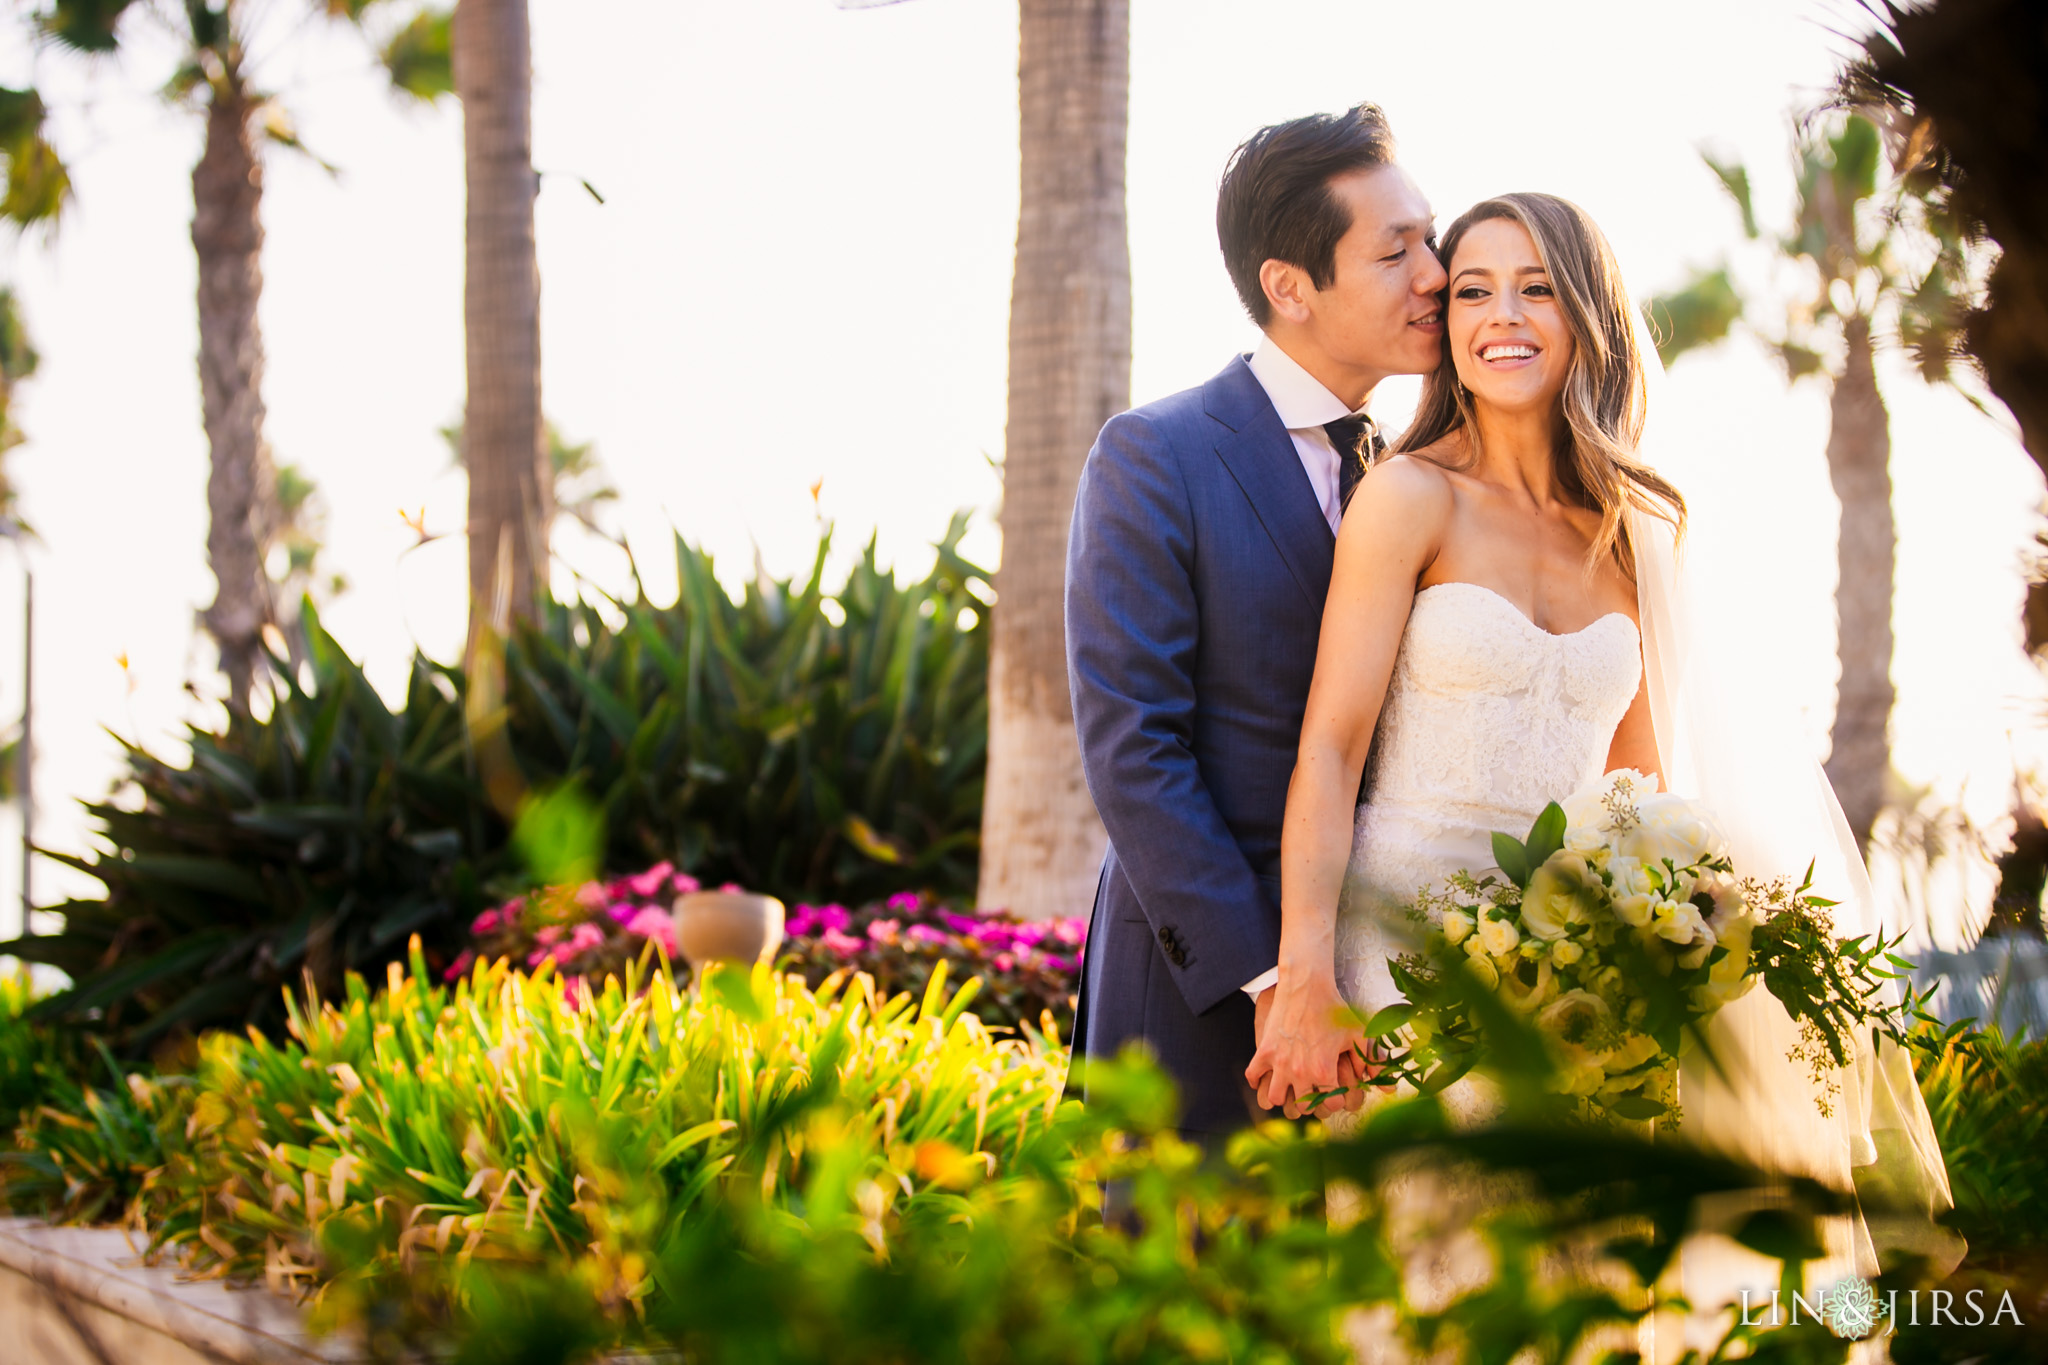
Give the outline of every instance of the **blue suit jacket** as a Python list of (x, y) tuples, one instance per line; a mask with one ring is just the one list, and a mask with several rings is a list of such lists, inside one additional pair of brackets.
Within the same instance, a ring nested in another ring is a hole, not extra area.
[(1081, 475), (1069, 545), (1065, 607), (1070, 683), (1085, 773), (1110, 842), (1093, 910), (1075, 1039), (1076, 1054), (1111, 1056), (1127, 1041), (1143, 1038), (1181, 1085), (1184, 1130), (1201, 1133), (1230, 1132), (1261, 1116), (1241, 1076), (1254, 1051), (1251, 1004), (1240, 988), (1276, 964), (1279, 939), (1279, 853), (1285, 802), (1313, 667), (1335, 544), (1298, 455), (1262, 387), (1241, 356), (1206, 384), (1112, 418), (1102, 431)]

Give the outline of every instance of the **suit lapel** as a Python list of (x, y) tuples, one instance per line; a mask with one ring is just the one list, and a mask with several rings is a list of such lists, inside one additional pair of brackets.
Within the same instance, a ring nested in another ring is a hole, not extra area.
[(1292, 441), (1263, 389), (1241, 356), (1203, 387), (1204, 409), (1217, 424), (1215, 451), (1247, 499), (1267, 535), (1311, 606), (1320, 611), (1328, 591), (1335, 542)]

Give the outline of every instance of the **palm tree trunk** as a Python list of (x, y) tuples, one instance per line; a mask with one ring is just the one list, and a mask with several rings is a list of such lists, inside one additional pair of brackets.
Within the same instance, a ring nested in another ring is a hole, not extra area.
[(194, 214), (192, 237), (198, 264), (199, 367), (204, 425), (210, 446), (208, 558), (217, 582), (216, 600), (202, 613), (205, 626), (216, 642), (234, 708), (246, 709), (261, 656), (261, 631), (276, 616), (264, 560), (277, 522), (275, 477), (263, 432), (265, 410), (260, 390), (264, 360), (259, 324), (262, 172), (251, 135), (252, 104), (239, 89), (217, 85), (209, 108), (204, 152), (193, 172)]
[(1827, 771), (1860, 845), (1867, 843), (1873, 822), (1883, 805), (1890, 766), (1888, 726), (1895, 695), (1890, 673), (1894, 647), (1892, 622), (1896, 544), (1889, 462), (1891, 450), (1887, 412), (1876, 384), (1869, 319), (1855, 316), (1846, 320), (1847, 362), (1833, 386), (1828, 461), (1840, 508), (1838, 607), (1840, 682)]
[(1009, 339), (1009, 399), (1002, 516), (1003, 554), (998, 578), (990, 684), (990, 736), (979, 895), (980, 903), (1034, 917), (1086, 914), (1105, 841), (1081, 772), (1065, 669), (1063, 593), (1067, 536), (1079, 471), (1101, 425), (1128, 405), (1131, 343), (1130, 268), (1125, 206), (1129, 57), (1128, 0), (1020, 0), (1021, 199)]
[(465, 303), (467, 394), (463, 439), (469, 486), (469, 570), (472, 646), (482, 623), (502, 630), (512, 617), (531, 617), (546, 574), (549, 482), (546, 476), (540, 400), (539, 291), (534, 219), (536, 176), (531, 164), (531, 51), (527, 0), (459, 0), (454, 17), (452, 52), (457, 93), (463, 109), (467, 193)]

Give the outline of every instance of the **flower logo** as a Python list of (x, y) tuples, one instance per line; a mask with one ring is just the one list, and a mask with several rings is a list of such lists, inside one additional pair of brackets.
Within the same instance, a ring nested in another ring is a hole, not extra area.
[(1880, 1311), (1880, 1301), (1871, 1284), (1860, 1277), (1850, 1276), (1838, 1281), (1826, 1293), (1822, 1311), (1823, 1321), (1838, 1338), (1859, 1339), (1867, 1336), (1876, 1328)]

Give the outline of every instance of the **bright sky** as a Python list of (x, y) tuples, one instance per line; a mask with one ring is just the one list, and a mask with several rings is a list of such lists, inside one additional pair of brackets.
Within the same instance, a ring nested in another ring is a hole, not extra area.
[[(876, 533), (885, 559), (917, 572), (955, 507), (982, 509), (970, 550), (996, 561), (1007, 308), (1017, 201), (1016, 9), (982, 0), (921, 0), (855, 13), (821, 0), (613, 0), (599, 23), (586, 0), (533, 0), (545, 407), (572, 440), (592, 439), (625, 499), (617, 513), (657, 597), (674, 592), (669, 526), (713, 549), (736, 580), (758, 552), (777, 573), (806, 564), (816, 530), (808, 487), (819, 478), (843, 559)], [(1767, 220), (1789, 205), (1788, 110), (1824, 89), (1857, 10), (1845, 0), (1735, 0), (1713, 7), (1551, 0), (1533, 25), (1527, 5), (1474, 0), (1425, 6), (1342, 0), (1134, 0), (1129, 189), (1135, 308), (1134, 402), (1200, 382), (1253, 340), (1221, 268), (1213, 233), (1214, 182), (1230, 148), (1261, 123), (1377, 99), (1443, 220), (1491, 192), (1540, 188), (1578, 200), (1606, 229), (1639, 296), (1667, 287), (1735, 241), (1735, 217), (1694, 152), (1704, 142), (1749, 161)], [(18, 406), (30, 443), (8, 457), (38, 530), (37, 728), (42, 839), (62, 849), (90, 844), (78, 798), (104, 795), (119, 763), (109, 729), (167, 753), (218, 686), (192, 620), (214, 586), (204, 563), (206, 448), (199, 420), (189, 175), (202, 129), (152, 96), (171, 69), (167, 47), (94, 68), (31, 49), (13, 27), (0, 32), (0, 84), (37, 79), (59, 109), (58, 135), (75, 168), (76, 208), (55, 239), (0, 247), (0, 279), (16, 283), (45, 363)], [(464, 518), (464, 488), (436, 431), (462, 407), (460, 111), (398, 104), (359, 39), (274, 0), (262, 75), (285, 95), (306, 143), (341, 173), (281, 152), (268, 162), (264, 312), (272, 447), (316, 478), (327, 500), (329, 560), (353, 585), (325, 611), (328, 626), (394, 696), (414, 643), (445, 659), (460, 649), (464, 606), (460, 539), (414, 549), (401, 508), (448, 532)], [(1897, 765), (1992, 821), (2005, 809), (2015, 752), (2032, 762), (2044, 687), (2018, 649), (2019, 570), (2043, 483), (2007, 430), (1889, 365), (1900, 531)], [(1678, 365), (1666, 400), (1702, 451), (1669, 470), (1694, 501), (1700, 545), (1742, 573), (1756, 629), (1727, 647), (1782, 681), (1823, 735), (1832, 706), (1833, 500), (1826, 477), (1823, 391), (1789, 391), (1753, 342)], [(0, 560), (0, 716), (19, 707), (19, 570)], [(604, 546), (565, 534), (558, 548), (574, 567), (615, 586), (624, 564)], [(44, 863), (38, 898), (95, 884)], [(1383, 390), (1378, 410), (1399, 424), (1413, 384)], [(15, 885), (14, 844), (0, 825), (0, 888)]]

